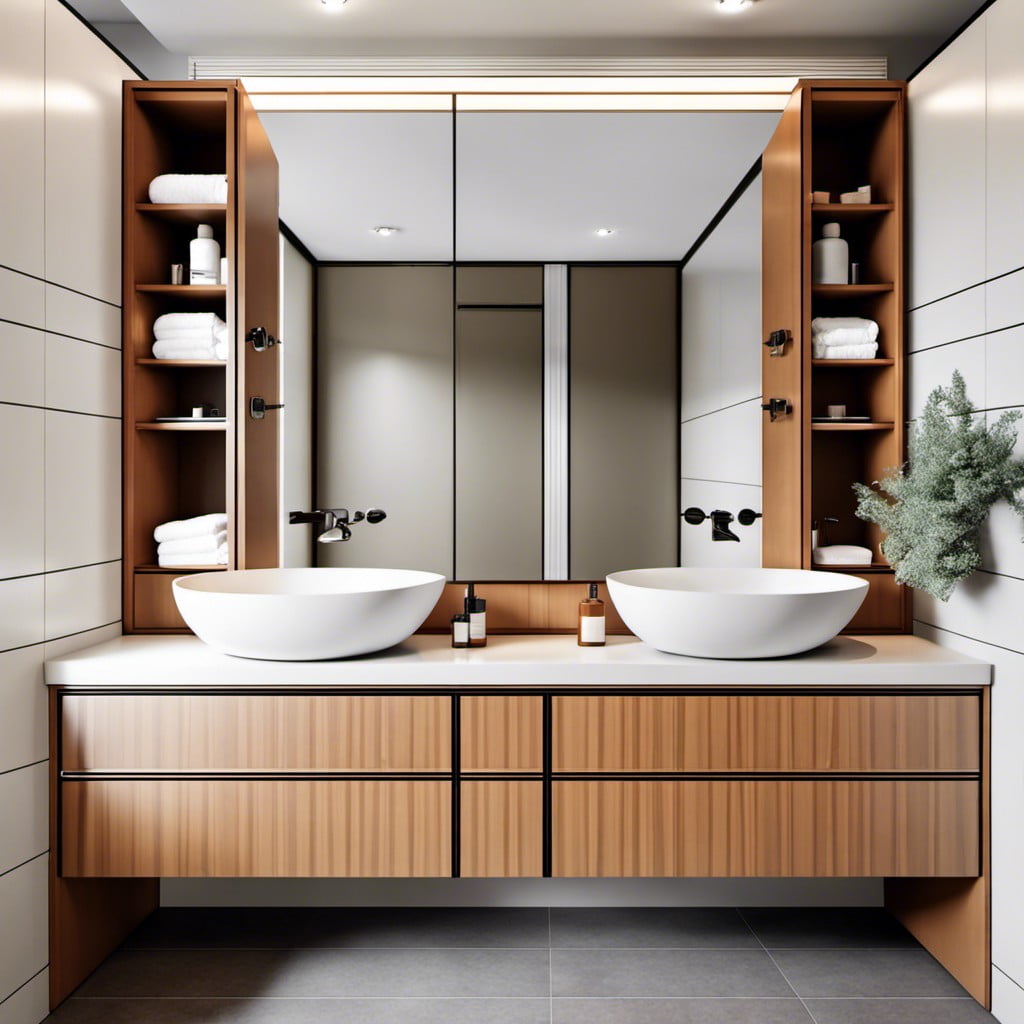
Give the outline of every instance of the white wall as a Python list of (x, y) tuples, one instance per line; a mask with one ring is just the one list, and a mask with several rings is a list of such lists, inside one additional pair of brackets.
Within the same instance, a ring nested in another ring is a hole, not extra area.
[(35, 1024), (47, 1013), (47, 864), (48, 860), (47, 717), (41, 665), (45, 659), (119, 634), (121, 613), (120, 406), (120, 94), (126, 66), (56, 0), (4, 0), (4, 29), (0, 36), (0, 63), (5, 77), (0, 123), (4, 152), (0, 165), (0, 493), (0, 821), (0, 1020), (5, 1024)]
[[(759, 174), (682, 271), (681, 510), (694, 505), (708, 512), (720, 508), (736, 514), (742, 507), (761, 511), (761, 178)], [(760, 567), (760, 520), (752, 527), (732, 526), (742, 542), (712, 542), (710, 522), (695, 528), (681, 520), (681, 565)]]
[(281, 374), (281, 394), (285, 407), (282, 413), (280, 454), (281, 506), (281, 566), (303, 567), (312, 565), (313, 529), (309, 526), (288, 526), (287, 514), (291, 510), (309, 510), (312, 506), (313, 360), (313, 330), (315, 269), (292, 243), (282, 235), (280, 239), (280, 298)]
[[(948, 382), (954, 368), (963, 372), (973, 405), (992, 419), (1004, 408), (1024, 408), (1024, 191), (1020, 183), (1024, 160), (1024, 0), (999, 0), (911, 82), (909, 103), (911, 230), (910, 415), (918, 416), (931, 388)], [(993, 664), (992, 745), (993, 1012), (1005, 1024), (1024, 1024), (1024, 748), (1019, 740), (1024, 724), (1024, 524), (1004, 504), (995, 508), (984, 530), (984, 568), (958, 589), (946, 605), (920, 593), (915, 600), (916, 632)]]

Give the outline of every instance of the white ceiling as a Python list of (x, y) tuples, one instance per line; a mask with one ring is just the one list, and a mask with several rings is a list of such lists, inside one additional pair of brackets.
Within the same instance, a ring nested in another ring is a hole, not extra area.
[[(459, 115), (457, 127), (458, 260), (676, 260), (685, 253), (763, 149), (776, 124), (777, 114), (703, 113), (630, 114), (512, 113)], [(446, 261), (452, 259), (452, 122), (447, 114), (267, 113), (261, 114), (281, 166), (281, 217), (320, 260)], [(372, 231), (377, 224), (399, 227), (399, 233), (383, 239)], [(597, 227), (614, 227), (615, 235), (602, 239), (594, 234)]]
[[(479, 51), (570, 52), (584, 42), (595, 52), (610, 51), (640, 40), (651, 53), (694, 54), (708, 41), (723, 41), (746, 53), (742, 44), (756, 41), (762, 54), (771, 55), (773, 41), (819, 40), (845, 44), (850, 53), (866, 51), (854, 42), (915, 39), (932, 41), (946, 37), (979, 6), (981, 0), (759, 0), (748, 11), (734, 16), (719, 14), (715, 0), (350, 0), (339, 13), (328, 13), (319, 0), (124, 0), (124, 5), (169, 50), (196, 55), (322, 55), (355, 52), (462, 52), (459, 45), (471, 39)], [(111, 5), (117, 0), (74, 0), (88, 18), (91, 8)]]

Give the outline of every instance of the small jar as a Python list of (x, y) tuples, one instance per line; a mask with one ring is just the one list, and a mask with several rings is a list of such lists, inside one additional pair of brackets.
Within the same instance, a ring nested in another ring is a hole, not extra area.
[(452, 616), (452, 648), (468, 648), (471, 646), (470, 637), (470, 618), (468, 614), (464, 613), (458, 613)]

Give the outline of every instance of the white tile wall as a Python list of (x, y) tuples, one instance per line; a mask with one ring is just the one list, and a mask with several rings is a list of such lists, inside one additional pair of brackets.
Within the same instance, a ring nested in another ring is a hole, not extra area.
[(912, 80), (909, 87), (910, 111), (908, 127), (911, 182), (909, 294), (911, 309), (985, 280), (986, 255), (985, 80), (986, 27), (979, 19)]
[(758, 398), (681, 423), (681, 474), (683, 478), (760, 485), (761, 479), (761, 423), (763, 415)]
[[(5, 0), (4, 30), (0, 35), (0, 65), (3, 69), (5, 97), (9, 96), (15, 101), (0, 103), (0, 135), (3, 139), (5, 156), (0, 162), (0, 195), (17, 197), (4, 221), (0, 237), (0, 264), (42, 277), (44, 264), (43, 251), (44, 217), (43, 186), (44, 154), (43, 110), (44, 96), (44, 0)], [(8, 159), (6, 154), (18, 153), (18, 159)]]
[(18, 103), (0, 103), (0, 135), (5, 141), (0, 170), (0, 481), (0, 809), (0, 1024), (37, 1024), (47, 1013), (47, 719), (42, 667), (45, 657), (120, 633), (120, 245), (120, 116), (122, 79), (132, 76), (122, 62), (57, 0), (4, 0), (0, 53), (6, 98), (15, 88)]
[[(1024, 265), (1024, 194), (1020, 187), (1020, 168), (1024, 159), (1024, 54), (1019, 44), (1024, 23), (1024, 0), (999, 0), (910, 84), (910, 110), (913, 304), (936, 299), (960, 287), (970, 290), (910, 314), (914, 348), (974, 333), (982, 337), (915, 354), (909, 360), (911, 403), (918, 408), (927, 390), (957, 367), (964, 373), (972, 401), (981, 409), (1024, 408), (1024, 328), (1013, 326), (1024, 323), (1024, 272), (1009, 273)], [(1021, 628), (1024, 605), (1024, 523), (1002, 503), (995, 507), (981, 532), (984, 570), (960, 585), (946, 604), (919, 593), (915, 598), (916, 630), (944, 644), (995, 664), (992, 698), (993, 981), (993, 1014), (1004, 1024), (1024, 1024), (1024, 821), (1024, 755), (1019, 737), (1024, 729), (1024, 633)], [(1024, 457), (1024, 437), (1016, 453)]]
[(3, 527), (0, 531), (0, 578), (22, 576), (43, 571), (43, 514), (44, 413), (41, 409), (10, 405), (0, 405), (0, 480), (4, 480)]
[[(47, 966), (48, 958), (48, 940), (47, 922), (48, 908), (47, 885), (48, 879), (47, 854), (43, 854), (0, 877), (0, 907), (4, 908), (3, 925), (0, 929), (0, 991), (6, 996)], [(35, 1022), (38, 1018), (26, 1018)]]

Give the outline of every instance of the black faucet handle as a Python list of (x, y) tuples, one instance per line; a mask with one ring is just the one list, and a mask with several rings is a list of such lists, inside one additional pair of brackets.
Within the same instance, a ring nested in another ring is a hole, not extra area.
[(762, 518), (763, 514), (748, 508), (744, 508), (737, 514), (737, 520), (741, 526), (752, 526), (756, 520)]
[(376, 508), (366, 510), (365, 514), (365, 518), (368, 523), (375, 524), (384, 520), (387, 516), (386, 512), (382, 509)]
[(682, 514), (682, 518), (690, 525), (701, 525), (707, 519), (707, 515), (702, 509), (695, 507), (689, 507)]

